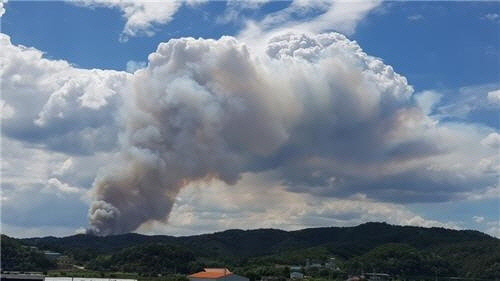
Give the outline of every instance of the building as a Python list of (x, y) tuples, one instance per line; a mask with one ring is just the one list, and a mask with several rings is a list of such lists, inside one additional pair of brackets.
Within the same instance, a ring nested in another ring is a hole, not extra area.
[(112, 279), (106, 278), (92, 278), (72, 277), (45, 277), (43, 281), (138, 281), (135, 279), (120, 279), (110, 278)]
[(42, 273), (38, 273), (38, 272), (34, 273), (30, 273), (8, 272), (1, 272), (0, 277), (1, 281), (43, 281), (44, 277)]
[(290, 275), (290, 279), (302, 279), (304, 278), (304, 274), (300, 272), (291, 272)]
[(339, 267), (338, 267), (336, 259), (334, 257), (330, 257), (326, 263), (325, 262), (325, 267), (329, 268), (330, 269), (339, 270)]
[(205, 268), (204, 271), (192, 274), (187, 276), (190, 281), (249, 281), (249, 279), (245, 277), (237, 275), (231, 272), (226, 268)]
[(44, 254), (46, 258), (52, 261), (56, 260), (62, 256), (62, 254), (57, 252), (48, 251), (44, 251)]

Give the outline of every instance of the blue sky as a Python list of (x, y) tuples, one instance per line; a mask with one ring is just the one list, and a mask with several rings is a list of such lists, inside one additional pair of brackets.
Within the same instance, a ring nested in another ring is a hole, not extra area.
[[(350, 38), (358, 41), (365, 51), (371, 55), (379, 57), (409, 79), (416, 90), (433, 89), (457, 89), (461, 87), (496, 82), (499, 76), (498, 57), (500, 42), (498, 32), (498, 20), (487, 20), (484, 15), (498, 13), (499, 7), (498, 2), (442, 2), (438, 3), (420, 2), (387, 2), (369, 15), (361, 22)], [(90, 9), (83, 9), (64, 2), (37, 2), (13, 1), (7, 4), (8, 12), (2, 19), (2, 31), (10, 35), (13, 43), (36, 47), (45, 52), (47, 57), (66, 60), (80, 67), (125, 70), (127, 60), (146, 61), (149, 54), (154, 51), (159, 43), (174, 38), (190, 36), (217, 39), (224, 35), (236, 35), (244, 27), (242, 22), (217, 23), (216, 18), (223, 15), (227, 3), (220, 1), (210, 2), (195, 8), (183, 6), (176, 14), (174, 19), (167, 24), (161, 24), (156, 27), (157, 31), (153, 37), (139, 36), (120, 43), (118, 39), (125, 21), (118, 10), (101, 7)], [(267, 13), (289, 6), (290, 2), (280, 1), (268, 3), (257, 10), (246, 11), (242, 16), (259, 20)]]
[[(337, 153), (335, 148), (326, 148), (320, 152), (302, 149), (308, 143), (286, 142), (270, 155), (253, 155), (237, 168), (239, 181), (232, 180), (232, 171), (224, 178), (225, 170), (215, 169), (221, 181), (198, 182), (204, 176), (196, 175), (192, 183), (181, 190), (162, 212), (171, 213), (170, 218), (154, 213), (147, 222), (141, 221), (126, 229), (147, 233), (190, 234), (254, 225), (251, 219), (240, 224), (231, 221), (230, 208), (207, 204), (214, 200), (203, 192), (229, 192), (243, 196), (251, 189), (260, 194), (272, 193), (276, 200), (291, 203), (273, 208), (264, 204), (254, 213), (235, 195), (222, 200), (243, 206), (235, 213), (273, 218), (284, 208), (299, 210), (304, 202), (325, 209), (325, 214), (313, 208), (300, 216), (293, 212), (279, 219), (264, 220), (258, 227), (295, 228), (325, 225), (349, 225), (371, 220), (386, 220), (393, 223), (477, 229), (500, 236), (500, 211), (498, 178), (500, 163), (498, 155), (500, 88), (500, 2), (374, 2), (364, 7), (352, 5), (351, 17), (347, 11), (349, 3), (339, 8), (328, 1), (297, 7), (291, 1), (233, 2), (214, 1), (182, 4), (166, 11), (165, 17), (159, 20), (144, 14), (126, 15), (123, 6), (97, 2), (92, 5), (41, 1), (10, 1), (3, 4), (6, 11), (1, 18), (1, 31), (9, 37), (13, 52), (21, 52), (18, 45), (33, 47), (52, 63), (57, 60), (67, 61), (70, 65), (61, 67), (72, 76), (96, 68), (104, 70), (103, 85), (120, 94), (91, 99), (90, 112), (68, 109), (53, 116), (62, 119), (51, 125), (51, 110), (73, 104), (69, 101), (58, 103), (57, 98), (81, 95), (77, 101), (85, 100), (87, 88), (80, 93), (57, 94), (57, 87), (39, 94), (37, 88), (52, 76), (43, 77), (35, 86), (3, 86), (2, 110), (18, 113), (25, 104), (27, 117), (6, 117), (2, 131), (2, 156), (6, 164), (1, 168), (4, 176), (2, 214), (3, 231), (14, 236), (52, 235), (68, 235), (88, 227), (88, 208), (100, 200), (112, 204), (99, 196), (99, 181), (113, 157), (123, 157), (124, 144), (119, 141), (129, 137), (123, 112), (128, 112), (120, 95), (138, 87), (143, 82), (124, 72), (144, 68), (150, 54), (156, 51), (160, 43), (183, 37), (219, 39), (227, 35), (248, 46), (251, 55), (266, 39), (282, 32), (305, 32), (311, 36), (334, 31), (345, 35), (349, 41), (355, 41), (366, 55), (376, 57), (403, 77), (413, 89), (405, 102), (389, 105), (385, 116), (400, 114), (392, 107), (415, 107), (441, 127), (435, 138), (451, 135), (450, 146), (430, 140), (434, 132), (421, 133), (422, 143), (411, 141), (401, 147), (418, 151), (413, 161), (447, 152), (446, 161), (469, 159), (467, 154), (477, 154), (468, 167), (448, 169), (428, 175), (427, 171), (442, 164), (449, 167), (458, 164), (429, 158), (426, 168), (405, 171), (392, 177), (380, 179), (380, 174), (370, 179), (382, 186), (398, 186), (379, 190), (363, 180), (354, 180), (357, 172), (300, 164), (295, 156), (304, 153), (318, 153), (318, 157), (331, 154), (330, 165), (358, 163), (359, 167), (372, 164), (373, 159), (365, 155), (362, 162), (354, 153), (347, 157)], [(315, 118), (338, 114), (332, 108), (332, 115), (306, 115), (315, 123), (300, 123), (285, 130), (292, 135), (308, 136), (309, 129), (299, 130), (300, 126), (319, 127), (326, 121)], [(3, 80), (8, 81), (37, 62), (26, 60), (26, 67), (3, 71)], [(354, 211), (345, 205), (363, 204), (380, 211)], [(483, 174), (470, 173), (478, 164), (490, 166)], [(333, 20), (317, 20), (330, 12), (338, 16)], [(29, 197), (32, 192), (41, 192), (34, 205)], [(134, 87), (116, 85), (130, 80), (136, 79)], [(365, 132), (354, 132), (354, 138), (372, 136)], [(21, 159), (13, 152), (17, 149), (18, 153), (36, 155)], [(256, 183), (269, 186), (269, 190), (254, 189)], [(38, 132), (30, 138), (23, 136), (24, 126), (27, 132)], [(351, 71), (350, 58), (345, 58), (346, 72)], [(32, 92), (39, 106), (24, 95)], [(339, 186), (322, 180), (341, 179)], [(16, 64), (13, 56), (3, 55), (12, 65)], [(21, 163), (28, 163), (29, 169), (19, 172)], [(393, 217), (381, 210), (387, 209), (401, 217)], [(14, 200), (25, 200), (26, 204), (8, 204)], [(363, 150), (372, 144), (358, 141)], [(417, 199), (432, 197), (434, 187), (437, 200)], [(338, 81), (338, 89), (350, 88)], [(437, 177), (427, 183), (422, 177)], [(100, 137), (99, 141), (89, 138), (89, 134)], [(102, 221), (94, 222), (90, 226), (101, 226)], [(367, 168), (361, 178), (373, 171)], [(346, 125), (346, 132), (357, 130)], [(328, 140), (317, 145), (328, 147)], [(301, 174), (310, 169), (311, 175)]]

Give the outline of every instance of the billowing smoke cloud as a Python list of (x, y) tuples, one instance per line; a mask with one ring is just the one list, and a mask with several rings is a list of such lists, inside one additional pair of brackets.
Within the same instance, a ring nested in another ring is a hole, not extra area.
[[(64, 196), (79, 196), (89, 185), (101, 163), (108, 163), (95, 178), (91, 194), (93, 200), (89, 213), (91, 231), (101, 235), (126, 232), (167, 220), (179, 191), (188, 184), (201, 185), (208, 179), (213, 184), (220, 180), (232, 187), (245, 174), (265, 174), (289, 192), (311, 196), (329, 201), (356, 198), (385, 204), (412, 202), (434, 202), (498, 196), (497, 177), (500, 173), (500, 162), (495, 130), (487, 126), (463, 121), (447, 122), (439, 119), (441, 108), (439, 93), (414, 93), (405, 78), (397, 74), (380, 60), (369, 56), (354, 42), (337, 33), (323, 34), (284, 34), (272, 37), (263, 45), (229, 37), (213, 40), (177, 39), (161, 44), (156, 52), (150, 55), (148, 65), (133, 74), (119, 71), (79, 69), (64, 61), (44, 59), (42, 52), (33, 48), (12, 45), (8, 36), (0, 34), (0, 72), (2, 83), (1, 111), (3, 145), (15, 143), (18, 151), (28, 151), (27, 146), (50, 152), (19, 160), (16, 152), (3, 153), (8, 171), (3, 179), (12, 189), (36, 178), (36, 188)], [(26, 165), (59, 166), (69, 155), (74, 157), (74, 171), (49, 173), (50, 167), (37, 167), (36, 177)], [(249, 187), (247, 191), (255, 197), (264, 196), (260, 191)], [(30, 171), (29, 177), (17, 170)]]
[[(447, 163), (463, 156), (462, 144), (448, 143), (461, 130), (480, 137), (486, 131), (472, 126), (455, 129), (442, 127), (425, 113), (429, 108), (422, 109), (412, 104), (412, 88), (407, 81), (379, 59), (366, 55), (356, 43), (337, 33), (319, 35), (295, 34), (280, 35), (270, 40), (262, 52), (251, 49), (233, 37), (210, 40), (183, 38), (160, 44), (156, 52), (150, 55), (148, 66), (133, 75), (133, 94), (128, 97), (124, 111), (125, 131), (122, 136), (122, 149), (114, 165), (106, 168), (97, 178), (93, 189), (95, 200), (89, 211), (91, 231), (101, 235), (133, 231), (143, 223), (153, 220), (167, 220), (179, 190), (190, 182), (216, 178), (233, 185), (243, 172), (274, 170), (290, 190), (335, 196), (364, 192), (384, 200), (400, 192), (402, 198), (394, 201), (413, 201), (426, 200), (430, 190), (435, 189), (435, 200), (446, 200), (440, 192), (455, 188), (456, 192), (463, 191), (471, 181), (486, 186), (494, 177), (481, 177), (481, 171), (446, 167)], [(473, 162), (489, 155), (490, 151), (481, 148)], [(457, 173), (464, 174), (468, 181), (457, 179)], [(449, 151), (458, 147), (459, 156)]]

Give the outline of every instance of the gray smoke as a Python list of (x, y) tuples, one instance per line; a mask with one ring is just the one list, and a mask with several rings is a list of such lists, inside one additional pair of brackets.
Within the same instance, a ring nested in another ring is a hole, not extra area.
[[(405, 78), (395, 73), (378, 59), (366, 55), (356, 43), (337, 33), (319, 35), (287, 34), (271, 39), (264, 51), (252, 50), (232, 37), (224, 37), (218, 40), (183, 38), (160, 44), (156, 52), (150, 54), (147, 68), (135, 72), (132, 79), (133, 89), (126, 99), (123, 113), (124, 129), (121, 135), (121, 150), (113, 164), (102, 170), (93, 187), (94, 200), (89, 211), (91, 232), (101, 235), (130, 232), (149, 220), (167, 221), (179, 190), (189, 182), (216, 178), (233, 185), (245, 171), (281, 170), (284, 180), (289, 186), (322, 185), (342, 173), (336, 165), (316, 167), (315, 157), (352, 162), (361, 161), (361, 153), (370, 159), (377, 159), (387, 145), (384, 135), (396, 126), (395, 117), (408, 104), (412, 91)], [(366, 152), (367, 143), (373, 152)], [(350, 135), (362, 137), (351, 140)]]

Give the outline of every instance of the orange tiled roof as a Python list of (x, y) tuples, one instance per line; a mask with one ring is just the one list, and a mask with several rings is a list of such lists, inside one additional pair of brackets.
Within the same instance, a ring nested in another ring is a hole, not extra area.
[(216, 279), (224, 277), (233, 274), (226, 268), (205, 268), (204, 271), (192, 274), (187, 277), (191, 278), (195, 278), (212, 279)]

